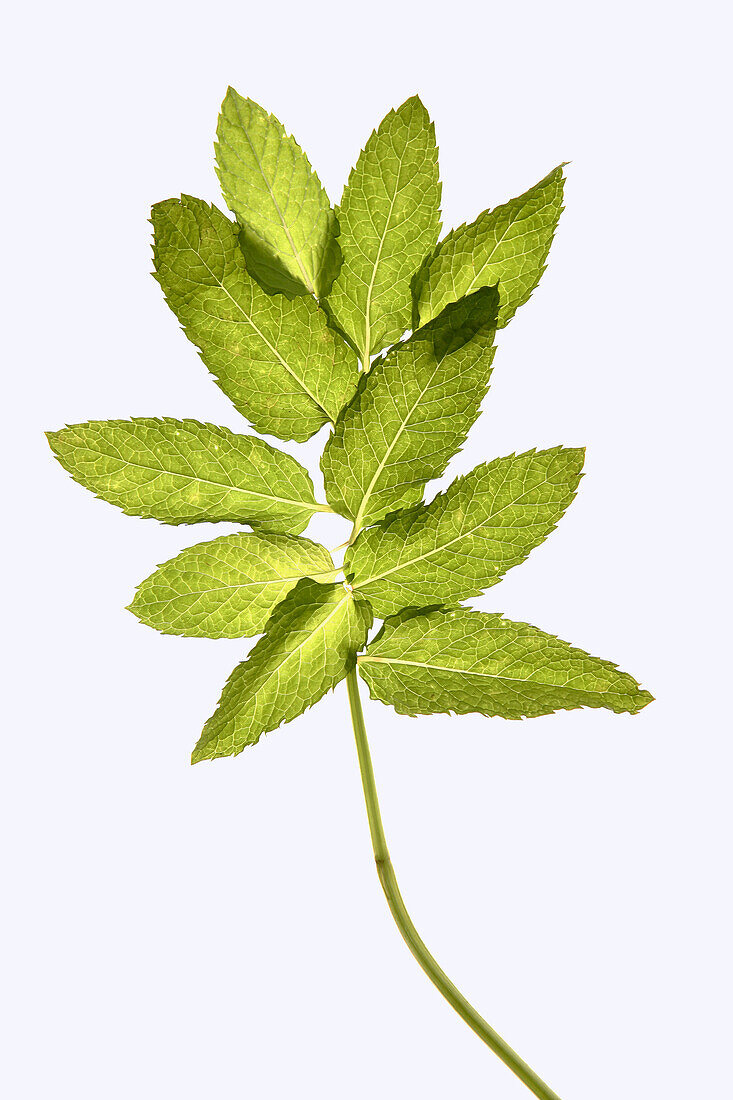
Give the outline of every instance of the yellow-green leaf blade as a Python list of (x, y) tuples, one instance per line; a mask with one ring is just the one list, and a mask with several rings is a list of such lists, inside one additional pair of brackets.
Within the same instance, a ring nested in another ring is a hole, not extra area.
[(321, 297), (327, 293), (338, 267), (337, 221), (326, 194), (305, 153), (277, 119), (253, 101), (242, 97), (229, 87), (219, 117), (216, 148), (217, 170), (226, 201), (245, 231), (242, 242), (253, 272), (268, 290), (289, 293), (308, 293)]
[(192, 762), (237, 754), (258, 741), (261, 735), (298, 716), (338, 683), (353, 665), (356, 654), (364, 645), (372, 617), (368, 603), (360, 597), (355, 597), (341, 585), (323, 585), (308, 579), (301, 581), (276, 608), (267, 626), (267, 631), (244, 662), (237, 666), (225, 686), (217, 709), (206, 724), (192, 755)]
[(359, 670), (367, 681), (373, 697), (392, 705), (402, 714), (472, 713), (516, 719), (583, 707), (602, 707), (618, 713), (636, 713), (653, 700), (650, 693), (641, 689), (636, 681), (610, 662), (596, 658), (528, 624), (511, 622), (500, 616), (462, 609), (447, 613), (435, 611), (399, 620), (388, 620), (381, 634), (359, 660)]
[(421, 499), (425, 482), (443, 473), (451, 457), (458, 451), (478, 413), (490, 378), (498, 296), (494, 288), (486, 288), (447, 308), (434, 322), (422, 328), (404, 343), (396, 346), (362, 378), (356, 396), (339, 417), (334, 433), (327, 442), (321, 462), (328, 500), (334, 508), (362, 526), (372, 523), (398, 507), (416, 503)]
[(498, 327), (506, 325), (519, 307), (527, 301), (540, 280), (563, 206), (564, 165), (560, 165), (526, 193), (492, 210), (483, 212), (473, 223), (463, 225), (449, 233), (425, 262), (415, 280), (414, 290), (416, 313), (423, 324), (438, 314), (449, 303), (483, 286), (498, 284), (501, 298)]
[(187, 195), (156, 204), (153, 209), (155, 275), (169, 305), (223, 391), (257, 431), (302, 443), (329, 420), (333, 421), (354, 392), (359, 369), (354, 355), (328, 326), (325, 314), (310, 296), (290, 300), (283, 295), (269, 296), (247, 271), (236, 226), (216, 208)]
[(258, 525), (274, 531), (297, 534), (304, 529), (315, 511), (326, 510), (316, 503), (309, 474), (296, 460), (255, 437), (238, 435), (224, 428), (189, 420), (136, 418), (129, 420), (94, 421), (47, 433), (49, 444), (60, 463), (77, 482), (130, 515), (152, 518), (171, 524), (228, 521)]
[(329, 295), (328, 306), (340, 328), (348, 335), (363, 361), (397, 340), (411, 325), (411, 278), (434, 247), (440, 231), (440, 185), (434, 127), (421, 101), (416, 95), (388, 114), (369, 138), (349, 178), (337, 212), (340, 229), (339, 242), (343, 258), (342, 267)]
[(378, 616), (385, 617), (409, 608), (454, 604), (477, 594), (498, 582), (507, 570), (518, 564), (549, 535), (573, 499), (581, 476), (584, 454), (583, 448), (559, 448), (508, 456), (480, 466), (456, 481), (428, 505), (399, 513), (362, 533), (347, 553), (343, 567), (355, 588), (368, 598)]
[(333, 579), (336, 569), (326, 548), (303, 538), (277, 534), (237, 533), (190, 547), (160, 567), (140, 584), (129, 609), (145, 624), (163, 633), (193, 637), (230, 638), (253, 636), (262, 632), (273, 610), (303, 577), (309, 576), (324, 581)]

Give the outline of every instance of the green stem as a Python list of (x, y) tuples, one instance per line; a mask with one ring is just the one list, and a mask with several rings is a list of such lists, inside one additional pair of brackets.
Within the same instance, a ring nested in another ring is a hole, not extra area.
[(418, 934), (408, 913), (398, 887), (385, 838), (359, 692), (357, 668), (353, 668), (347, 675), (347, 687), (373, 849), (378, 873), (390, 910), (399, 930), (411, 952), (432, 982), (467, 1024), (540, 1100), (559, 1100), (559, 1098), (476, 1011), (466, 1000), (437, 963)]

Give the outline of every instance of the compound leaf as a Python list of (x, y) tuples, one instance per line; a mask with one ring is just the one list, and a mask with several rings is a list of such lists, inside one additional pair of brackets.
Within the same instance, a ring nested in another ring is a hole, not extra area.
[(237, 754), (247, 746), (256, 743), (261, 735), (298, 716), (338, 683), (353, 665), (356, 652), (363, 647), (373, 617), (367, 601), (350, 593), (343, 585), (324, 585), (308, 579), (301, 581), (274, 610), (265, 633), (245, 661), (236, 667), (225, 686), (217, 709), (206, 724), (192, 755), (192, 762)]
[(347, 553), (343, 567), (354, 587), (369, 599), (376, 614), (384, 618), (403, 609), (437, 604), (450, 605), (477, 594), (499, 581), (508, 569), (520, 563), (553, 529), (576, 494), (584, 457), (583, 449), (555, 448), (512, 455), (481, 465), (455, 482), (428, 505), (397, 513), (380, 524), (362, 532)]
[(164, 633), (193, 637), (230, 638), (255, 635), (262, 632), (274, 608), (305, 575), (331, 581), (336, 572), (330, 554), (324, 547), (303, 538), (279, 534), (237, 533), (190, 547), (160, 567), (139, 586), (129, 609), (144, 623)]
[(347, 334), (363, 362), (368, 364), (370, 356), (395, 341), (411, 326), (411, 279), (428, 253), (434, 248), (440, 231), (440, 187), (434, 127), (420, 99), (416, 95), (388, 114), (369, 138), (350, 176), (337, 212), (340, 229), (339, 242), (343, 258), (342, 267), (329, 295), (328, 307), (339, 327)]
[(498, 328), (505, 326), (519, 307), (527, 301), (540, 280), (563, 206), (564, 165), (560, 165), (526, 193), (490, 211), (482, 212), (474, 222), (451, 231), (425, 261), (414, 282), (416, 317), (424, 324), (439, 313), (445, 306), (482, 286), (498, 284), (501, 297)]
[(388, 620), (379, 636), (359, 660), (359, 670), (368, 683), (372, 696), (393, 706), (402, 714), (471, 713), (514, 719), (538, 716), (562, 709), (599, 706), (620, 713), (636, 713), (653, 700), (651, 694), (641, 689), (636, 681), (611, 663), (597, 658), (525, 623), (510, 622), (500, 616), (462, 609), (447, 613), (436, 611), (398, 620), (394, 626)]
[(320, 298), (326, 294), (338, 269), (340, 254), (337, 240), (338, 224), (326, 193), (303, 151), (278, 120), (253, 101), (242, 97), (230, 86), (223, 102), (217, 128), (216, 158), (218, 174), (226, 202), (243, 228), (242, 243), (250, 270), (267, 290), (291, 295), (309, 293)]
[(196, 198), (185, 196), (156, 204), (153, 209), (155, 275), (169, 305), (223, 391), (258, 432), (303, 442), (329, 420), (333, 421), (354, 392), (359, 372), (355, 357), (327, 325), (326, 316), (313, 299), (307, 296), (290, 300), (283, 295), (269, 296), (247, 271), (236, 225), (217, 209)]
[(274, 531), (297, 534), (304, 529), (315, 511), (330, 510), (315, 501), (312, 482), (306, 470), (296, 460), (255, 437), (238, 435), (224, 428), (189, 420), (138, 418), (127, 420), (93, 421), (46, 434), (57, 459), (76, 481), (107, 501), (120, 507), (126, 514), (156, 519), (170, 524), (228, 521), (258, 525)]
[(352, 519), (358, 527), (375, 522), (395, 508), (420, 501), (425, 482), (443, 473), (451, 457), (458, 451), (478, 413), (490, 378), (498, 298), (496, 288), (485, 288), (447, 308), (437, 319), (391, 350), (361, 380), (355, 397), (339, 416), (334, 433), (328, 438), (321, 462), (328, 500), (336, 510)]

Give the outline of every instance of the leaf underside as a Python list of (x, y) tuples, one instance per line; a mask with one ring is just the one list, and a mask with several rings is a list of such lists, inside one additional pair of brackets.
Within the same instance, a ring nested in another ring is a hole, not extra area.
[(263, 631), (274, 608), (304, 576), (330, 581), (336, 572), (327, 548), (303, 538), (279, 534), (237, 533), (190, 547), (160, 567), (139, 586), (129, 609), (144, 623), (164, 633), (193, 637), (230, 638), (257, 635)]
[(486, 716), (516, 719), (583, 707), (603, 707), (618, 713), (636, 713), (653, 700), (651, 695), (613, 664), (594, 657), (528, 624), (511, 622), (498, 615), (461, 609), (450, 612), (435, 611), (385, 623), (382, 633), (359, 660), (360, 673), (366, 680), (373, 697), (408, 715), (444, 713), (465, 714), (475, 712)]
[(509, 456), (481, 466), (456, 481), (428, 505), (401, 512), (362, 532), (347, 553), (344, 566), (349, 581), (370, 601), (376, 613), (384, 618), (403, 609), (438, 604), (453, 605), (497, 583), (508, 569), (522, 562), (551, 532), (574, 497), (581, 474), (584, 450), (558, 448)]
[(258, 741), (261, 735), (296, 717), (316, 702), (345, 676), (365, 642), (373, 618), (368, 602), (348, 592), (343, 585), (324, 585), (310, 579), (300, 581), (273, 612), (267, 630), (245, 661), (236, 667), (225, 686), (217, 709), (206, 724), (192, 757), (193, 762), (236, 754)]
[(325, 446), (321, 464), (327, 498), (332, 507), (362, 526), (377, 521), (392, 510), (421, 501), (425, 482), (440, 475), (463, 443), (480, 409), (490, 378), (498, 297), (497, 290), (488, 287), (449, 307), (437, 319), (397, 346), (362, 379), (355, 397), (343, 412)]
[(173, 525), (212, 521), (230, 521), (259, 526), (272, 531), (296, 534), (303, 530), (318, 507), (309, 474), (296, 460), (254, 437), (237, 435), (227, 429), (191, 420), (137, 418), (130, 420), (93, 421), (46, 434), (59, 462), (77, 482), (130, 515), (151, 518)]
[(440, 229), (440, 186), (434, 126), (419, 98), (415, 96), (388, 114), (368, 140), (350, 176), (337, 212), (340, 228), (339, 242), (343, 258), (342, 268), (330, 292), (327, 304), (337, 325), (348, 336), (363, 362), (401, 337), (411, 324), (411, 278), (436, 243)]
[(217, 171), (226, 201), (242, 227), (242, 244), (250, 271), (270, 293), (311, 294), (319, 298), (328, 292), (340, 262), (336, 218), (324, 189), (303, 151), (278, 120), (253, 101), (242, 97), (230, 87), (223, 102), (217, 129), (216, 157)]
[(310, 296), (290, 300), (282, 295), (269, 296), (248, 273), (239, 241), (239, 229), (216, 208), (188, 195), (153, 206), (155, 275), (169, 305), (223, 391), (258, 432), (303, 442), (329, 421), (333, 421), (354, 392), (358, 378), (356, 357), (328, 327), (326, 315)]
[(527, 301), (540, 280), (563, 206), (564, 165), (560, 165), (526, 193), (495, 209), (484, 212), (472, 223), (451, 231), (426, 260), (414, 280), (415, 322), (424, 324), (453, 302), (483, 286), (499, 284), (501, 303), (497, 328), (505, 326), (519, 307)]

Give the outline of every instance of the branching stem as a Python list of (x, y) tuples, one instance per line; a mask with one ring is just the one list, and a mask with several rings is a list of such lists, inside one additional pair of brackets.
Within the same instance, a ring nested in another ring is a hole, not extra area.
[(372, 844), (378, 873), (390, 910), (399, 930), (411, 952), (432, 982), (467, 1024), (540, 1100), (561, 1100), (490, 1026), (466, 1000), (440, 967), (420, 937), (407, 911), (398, 887), (385, 838), (359, 692), (357, 670), (355, 666), (347, 675), (347, 687)]

